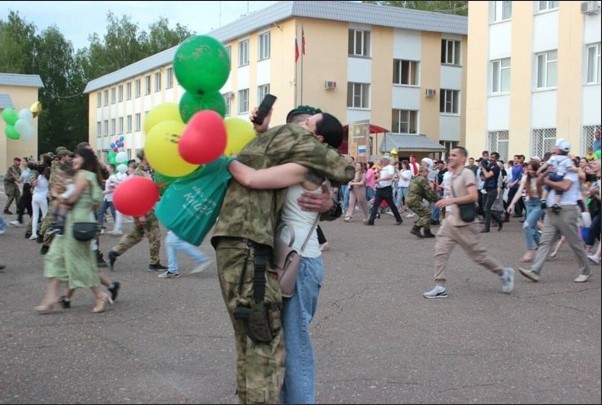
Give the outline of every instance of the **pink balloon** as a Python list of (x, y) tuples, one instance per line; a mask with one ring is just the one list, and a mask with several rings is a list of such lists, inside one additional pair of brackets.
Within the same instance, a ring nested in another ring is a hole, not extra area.
[(152, 179), (140, 176), (134, 176), (124, 180), (118, 185), (113, 194), (113, 200), (115, 208), (120, 212), (128, 216), (140, 217), (145, 215), (151, 211), (154, 207), (159, 198), (159, 189)]
[(225, 124), (221, 115), (214, 111), (210, 110), (204, 110), (196, 113), (189, 121), (180, 138), (178, 145), (178, 150), (180, 155), (185, 161), (195, 164), (206, 164), (213, 161), (223, 154), (227, 143), (227, 137)]

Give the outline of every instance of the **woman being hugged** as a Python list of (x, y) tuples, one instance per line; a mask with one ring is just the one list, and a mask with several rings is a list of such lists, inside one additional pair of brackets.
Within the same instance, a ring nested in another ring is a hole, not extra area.
[(70, 289), (83, 288), (90, 288), (95, 298), (95, 305), (91, 311), (95, 313), (103, 312), (105, 303), (112, 303), (111, 297), (100, 288), (99, 272), (97, 267), (95, 239), (88, 241), (79, 241), (74, 238), (72, 229), (74, 222), (96, 222), (95, 215), (99, 204), (103, 197), (102, 190), (99, 185), (101, 182), (99, 164), (93, 151), (86, 148), (77, 148), (72, 164), (76, 172), (74, 176), (75, 190), (71, 196), (67, 198), (61, 195), (54, 195), (63, 203), (72, 205), (66, 219), (64, 235), (56, 238), (51, 245), (49, 250), (45, 257), (44, 270), (44, 276), (49, 279), (46, 295), (40, 305), (35, 308), (39, 313), (46, 313), (59, 309), (59, 294), (60, 282), (67, 282)]

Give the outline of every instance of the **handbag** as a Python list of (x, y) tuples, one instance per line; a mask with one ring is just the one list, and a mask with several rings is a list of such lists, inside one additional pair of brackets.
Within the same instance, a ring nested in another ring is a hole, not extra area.
[[(473, 222), (476, 218), (477, 212), (475, 203), (469, 203), (467, 204), (457, 204), (460, 214), (460, 218), (465, 222)], [(451, 189), (453, 197), (456, 198), (453, 186), (453, 179), (451, 185)]]
[[(290, 298), (294, 295), (297, 275), (302, 252), (304, 251), (305, 247), (317, 224), (319, 217), (318, 215), (308, 234), (299, 252), (292, 246), (295, 239), (294, 229), (287, 224), (281, 223), (277, 228), (275, 245), (273, 257), (273, 263), (278, 276), (278, 280), (281, 288), (281, 295), (286, 298)], [(290, 234), (290, 239), (288, 243), (284, 242), (278, 235), (286, 226), (289, 230)]]
[(73, 236), (76, 240), (85, 242), (91, 240), (96, 237), (97, 224), (96, 222), (92, 223), (93, 222), (74, 222), (72, 228), (73, 232)]

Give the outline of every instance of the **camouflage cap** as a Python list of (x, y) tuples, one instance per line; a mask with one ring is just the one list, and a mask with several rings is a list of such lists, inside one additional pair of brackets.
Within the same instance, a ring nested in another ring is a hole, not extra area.
[(291, 110), (287, 115), (286, 120), (287, 124), (294, 116), (302, 114), (306, 114), (313, 115), (318, 114), (323, 112), (319, 109), (308, 105), (299, 105), (295, 109)]
[(73, 153), (66, 148), (64, 147), (58, 147), (56, 150), (56, 157), (60, 158), (66, 155), (68, 155), (67, 156), (72, 154)]

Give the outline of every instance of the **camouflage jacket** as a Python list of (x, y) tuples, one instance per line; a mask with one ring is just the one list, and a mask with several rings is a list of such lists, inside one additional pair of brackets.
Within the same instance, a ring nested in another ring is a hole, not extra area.
[[(296, 124), (289, 124), (275, 127), (260, 135), (247, 144), (237, 157), (240, 162), (256, 169), (261, 169), (292, 162), (300, 164), (333, 181), (347, 184), (354, 176), (355, 170), (353, 164), (329, 145), (320, 143), (312, 134)], [(265, 190), (246, 189), (233, 179), (229, 183), (214, 231), (213, 238), (221, 236), (237, 237), (252, 240), (257, 243), (273, 246), (275, 227), (281, 211), (287, 189)]]
[[(132, 175), (135, 176), (140, 176), (145, 177), (152, 180), (152, 176), (149, 168), (144, 167), (141, 163), (135, 170)], [(147, 221), (151, 221), (155, 219), (156, 217), (154, 213), (154, 209), (150, 211), (145, 215)], [(137, 222), (137, 218), (133, 218), (136, 220)]]
[(12, 164), (8, 169), (4, 178), (4, 183), (7, 184), (15, 185), (17, 183), (17, 179), (19, 179), (21, 175), (21, 171), (20, 167), (16, 167)]
[(408, 194), (406, 200), (409, 202), (422, 202), (423, 198), (431, 202), (437, 201), (439, 197), (436, 192), (432, 188), (428, 179), (424, 176), (418, 175), (412, 179), (408, 190)]

